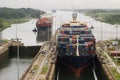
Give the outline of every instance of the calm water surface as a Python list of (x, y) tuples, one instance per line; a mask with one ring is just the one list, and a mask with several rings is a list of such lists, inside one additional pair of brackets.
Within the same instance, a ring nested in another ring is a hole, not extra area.
[[(9, 58), (11, 59), (6, 59), (8, 60), (4, 61), (5, 62), (0, 65), (0, 80), (17, 80), (18, 78), (18, 74), (17, 76), (18, 72), (17, 63), (17, 58)], [(19, 64), (19, 72), (20, 78), (22, 76), (24, 72), (29, 66), (32, 61), (32, 59), (20, 59)]]

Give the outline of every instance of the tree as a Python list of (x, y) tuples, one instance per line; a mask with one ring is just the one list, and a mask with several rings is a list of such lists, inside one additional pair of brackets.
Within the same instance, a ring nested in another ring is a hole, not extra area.
[(0, 27), (1, 29), (4, 25), (3, 26), (3, 22), (0, 18)]
[(33, 18), (37, 18), (41, 15), (45, 13), (45, 12), (35, 9), (27, 8), (14, 9), (12, 8), (0, 8), (0, 18), (9, 19), (14, 19), (23, 18), (27, 18), (32, 17)]

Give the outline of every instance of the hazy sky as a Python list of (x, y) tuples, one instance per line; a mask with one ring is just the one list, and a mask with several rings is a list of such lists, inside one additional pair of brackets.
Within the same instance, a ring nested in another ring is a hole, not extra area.
[(61, 8), (63, 9), (76, 8), (80, 9), (83, 8), (81, 9), (86, 8), (115, 8), (120, 9), (120, 0), (0, 0), (0, 7), (4, 7), (19, 8), (23, 7), (27, 8), (30, 7), (30, 8), (45, 9), (61, 9)]

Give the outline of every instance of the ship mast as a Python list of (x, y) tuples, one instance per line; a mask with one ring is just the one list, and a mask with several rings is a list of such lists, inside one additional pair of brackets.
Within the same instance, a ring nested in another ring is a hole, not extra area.
[(75, 13), (72, 14), (73, 22), (76, 22), (77, 17), (77, 13), (73, 12)]
[[(79, 46), (78, 48), (79, 42), (79, 35), (76, 35), (77, 39), (77, 44), (76, 42), (77, 47), (76, 51), (76, 55), (79, 56), (79, 48), (78, 50)], [(73, 22), (76, 22), (77, 17), (77, 13), (73, 12), (75, 13), (72, 14)]]

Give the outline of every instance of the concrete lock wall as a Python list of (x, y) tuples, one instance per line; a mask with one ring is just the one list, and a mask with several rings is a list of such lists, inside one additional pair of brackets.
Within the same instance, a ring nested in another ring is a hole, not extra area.
[[(20, 57), (33, 57), (37, 54), (41, 47), (42, 46), (19, 46), (19, 53)], [(8, 55), (13, 56), (17, 56), (17, 46), (10, 46), (10, 49), (9, 50), (10, 54)]]
[(109, 80), (109, 79), (104, 70), (102, 66), (102, 65), (98, 59), (98, 57), (96, 55), (94, 62), (95, 60), (96, 68), (96, 73), (98, 74), (96, 74), (99, 80)]
[(9, 49), (10, 48), (6, 47), (0, 51), (0, 63), (3, 63), (8, 57), (9, 53)]

